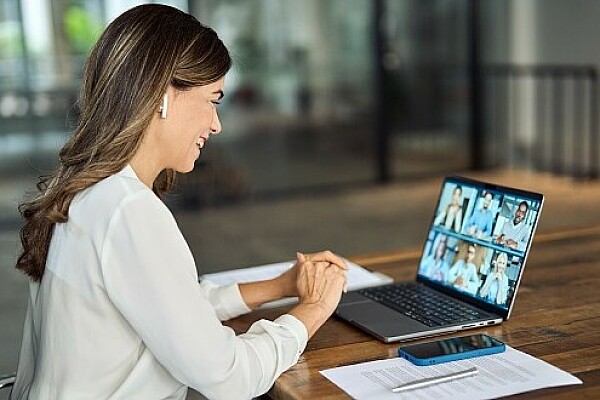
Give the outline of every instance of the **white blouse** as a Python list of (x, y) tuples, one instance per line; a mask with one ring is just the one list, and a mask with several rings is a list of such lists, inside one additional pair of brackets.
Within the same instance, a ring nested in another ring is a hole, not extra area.
[(247, 333), (236, 336), (233, 330), (222, 325), (221, 321), (249, 312), (236, 285), (217, 287), (207, 282), (199, 283), (193, 257), (172, 215), (164, 204), (137, 177), (131, 166), (79, 193), (70, 206), (68, 223), (56, 224), (51, 241), (44, 275), (40, 283), (32, 283), (16, 382), (10, 399), (184, 399), (190, 386), (211, 399), (246, 399), (265, 393), (281, 373), (296, 363), (307, 343), (307, 331), (302, 322), (287, 313), (274, 321), (261, 320), (253, 324)]

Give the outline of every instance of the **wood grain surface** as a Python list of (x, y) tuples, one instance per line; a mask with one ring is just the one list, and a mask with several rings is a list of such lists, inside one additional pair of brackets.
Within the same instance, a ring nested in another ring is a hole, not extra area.
[[(515, 348), (542, 359), (577, 376), (583, 381), (584, 385), (547, 389), (523, 394), (514, 397), (553, 399), (576, 398), (600, 399), (600, 226), (540, 234), (535, 239), (525, 269), (511, 318), (499, 326), (469, 331), (486, 333), (496, 337)], [(378, 359), (394, 357), (398, 344), (384, 344), (359, 330), (335, 318), (331, 318), (310, 341), (298, 364), (280, 376), (267, 396), (274, 399), (347, 399), (347, 395), (319, 374), (319, 370)], [(352, 259), (365, 267), (392, 276), (396, 281), (414, 279), (420, 248), (396, 253), (368, 255)], [(274, 319), (289, 308), (258, 310), (227, 323), (238, 332), (246, 331), (253, 322), (261, 318)]]

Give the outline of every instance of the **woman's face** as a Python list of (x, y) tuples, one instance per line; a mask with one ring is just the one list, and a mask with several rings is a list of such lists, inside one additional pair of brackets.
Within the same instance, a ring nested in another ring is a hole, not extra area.
[(453, 193), (452, 200), (452, 204), (457, 205), (460, 203), (461, 196), (462, 192), (461, 189), (457, 188), (456, 188)]
[(444, 254), (446, 249), (446, 244), (445, 240), (440, 240), (439, 244), (438, 245), (436, 254), (437, 258), (441, 258)]
[(223, 95), (224, 77), (215, 82), (204, 86), (194, 87), (188, 90), (180, 91), (170, 87), (167, 92), (168, 98), (167, 118), (158, 120), (158, 126), (160, 131), (158, 144), (164, 168), (168, 168), (183, 173), (189, 172), (194, 168), (194, 164), (211, 135), (221, 133), (221, 126), (217, 112), (216, 106)]
[(506, 268), (506, 259), (503, 257), (498, 257), (497, 261), (496, 262), (496, 266), (497, 270), (499, 273), (503, 273)]

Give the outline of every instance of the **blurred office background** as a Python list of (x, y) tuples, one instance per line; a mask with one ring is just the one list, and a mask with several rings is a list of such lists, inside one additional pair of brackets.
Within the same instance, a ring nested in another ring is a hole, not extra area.
[[(438, 188), (432, 184), (448, 173), (504, 169), (541, 172), (577, 180), (596, 180), (599, 167), (597, 81), (600, 2), (591, 0), (176, 0), (159, 2), (179, 7), (215, 29), (230, 49), (236, 65), (227, 78), (226, 96), (219, 110), (224, 132), (211, 140), (193, 172), (180, 178), (178, 189), (168, 200), (194, 253), (201, 273), (285, 260), (299, 250), (330, 248), (346, 256), (418, 246), (422, 241)], [(12, 270), (18, 249), (19, 216), (16, 208), (27, 192), (33, 191), (37, 176), (55, 167), (58, 151), (78, 120), (77, 98), (86, 55), (101, 31), (116, 15), (143, 1), (125, 0), (0, 0), (0, 374), (15, 367), (26, 300), (26, 279)]]

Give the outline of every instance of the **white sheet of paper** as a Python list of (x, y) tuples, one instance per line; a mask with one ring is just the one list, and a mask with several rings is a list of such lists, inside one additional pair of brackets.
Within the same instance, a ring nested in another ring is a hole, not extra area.
[[(221, 286), (233, 283), (239, 283), (270, 279), (275, 277), (284, 272), (292, 266), (293, 262), (289, 261), (232, 270), (221, 272), (202, 275), (201, 280), (205, 279)], [(347, 276), (348, 290), (352, 290), (394, 282), (392, 278), (386, 275), (369, 271), (357, 264), (349, 261), (346, 261), (349, 268)], [(296, 302), (297, 298), (287, 298), (265, 304), (263, 307), (275, 307)]]
[[(438, 400), (462, 398), (472, 400), (497, 398), (548, 387), (582, 384), (580, 379), (541, 360), (506, 345), (506, 351), (498, 354), (457, 361), (431, 366), (417, 366), (402, 358), (392, 358), (319, 371), (323, 375), (355, 399), (383, 400), (387, 399), (396, 400), (404, 398), (430, 400)], [(392, 393), (391, 389), (405, 383), (428, 377), (437, 376), (467, 369), (475, 366), (480, 370), (476, 376), (456, 380), (402, 393)]]

